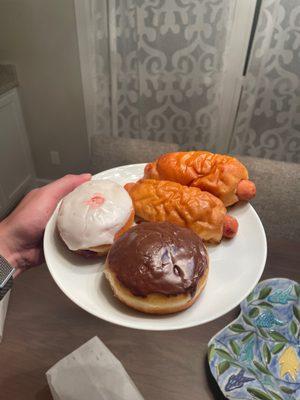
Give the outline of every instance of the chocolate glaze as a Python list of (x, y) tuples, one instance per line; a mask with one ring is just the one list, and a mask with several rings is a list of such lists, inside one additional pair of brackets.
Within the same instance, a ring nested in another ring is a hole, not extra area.
[(208, 259), (205, 247), (198, 235), (188, 228), (183, 228), (168, 222), (145, 222), (133, 227), (120, 237), (113, 245), (108, 255), (108, 263), (110, 268), (116, 275), (119, 281), (135, 295), (141, 296), (145, 296), (152, 293), (160, 293), (166, 295), (175, 295), (189, 292), (193, 296), (196, 290), (198, 281), (208, 266)]

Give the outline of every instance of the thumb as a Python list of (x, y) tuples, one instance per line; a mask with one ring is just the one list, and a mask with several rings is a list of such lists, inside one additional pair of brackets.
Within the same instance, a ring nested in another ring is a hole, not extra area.
[(55, 197), (57, 201), (61, 200), (62, 198), (72, 191), (78, 186), (85, 182), (90, 180), (92, 175), (88, 173), (84, 173), (86, 174), (76, 175), (72, 175), (70, 174), (63, 177), (47, 185), (47, 190)]

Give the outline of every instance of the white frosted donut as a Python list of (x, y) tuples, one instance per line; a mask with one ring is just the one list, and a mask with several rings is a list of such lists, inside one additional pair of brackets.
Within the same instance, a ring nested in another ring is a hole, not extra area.
[(133, 207), (131, 199), (126, 190), (118, 184), (109, 180), (92, 180), (84, 183), (67, 195), (62, 201), (58, 212), (57, 225), (60, 235), (70, 250), (83, 250), (103, 245), (112, 245), (116, 234), (125, 226), (133, 212)]

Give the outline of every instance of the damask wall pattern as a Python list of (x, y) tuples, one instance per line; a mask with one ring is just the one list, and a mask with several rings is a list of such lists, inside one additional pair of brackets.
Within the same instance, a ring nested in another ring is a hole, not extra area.
[(300, 162), (300, 4), (299, 0), (263, 0), (252, 52), (234, 132), (232, 138), (231, 151), (248, 155), (295, 162)]
[(89, 14), (88, 18), (89, 22), (89, 44), (91, 48), (90, 54), (92, 58), (90, 63), (92, 71), (91, 70), (93, 91), (93, 97), (90, 101), (89, 106), (93, 108), (92, 114), (93, 118), (93, 125), (92, 132), (96, 134), (108, 135), (112, 131), (111, 122), (111, 94), (110, 71), (110, 55), (109, 34), (107, 1), (90, 0), (88, 10), (89, 8)]
[[(95, 86), (99, 98), (96, 111), (98, 132), (118, 136), (142, 138), (167, 142), (175, 142), (188, 148), (197, 143), (207, 149), (214, 150), (217, 139), (221, 133), (220, 112), (220, 102), (222, 82), (224, 52), (230, 29), (232, 12), (235, 1), (221, 0), (117, 0), (109, 1), (108, 26), (100, 15), (106, 0), (92, 0), (97, 22), (94, 34), (97, 39), (96, 43), (97, 79)], [(103, 104), (108, 111), (106, 100), (100, 97), (106, 96), (108, 83), (110, 88), (110, 111), (105, 117), (110, 123), (103, 121)], [(109, 61), (110, 75), (107, 74), (107, 34), (116, 46), (110, 48)]]
[(97, 134), (130, 137), (177, 143), (183, 148), (201, 147), (214, 151), (222, 134), (231, 136), (229, 152), (289, 161), (300, 162), (300, 0), (263, 0), (253, 44), (248, 71), (244, 80), (243, 89), (233, 132), (223, 132), (221, 117), (221, 100), (224, 77), (224, 59), (231, 32), (233, 14), (237, 0), (89, 0), (90, 44), (92, 50), (93, 110), (93, 131)]

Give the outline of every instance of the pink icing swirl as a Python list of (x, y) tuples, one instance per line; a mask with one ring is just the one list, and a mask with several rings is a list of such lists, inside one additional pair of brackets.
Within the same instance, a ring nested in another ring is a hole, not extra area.
[(95, 193), (90, 199), (85, 201), (84, 203), (92, 208), (96, 208), (101, 206), (105, 201), (105, 199), (102, 194), (98, 193)]

